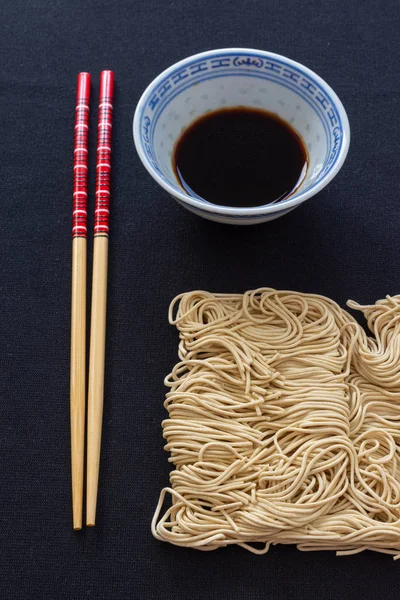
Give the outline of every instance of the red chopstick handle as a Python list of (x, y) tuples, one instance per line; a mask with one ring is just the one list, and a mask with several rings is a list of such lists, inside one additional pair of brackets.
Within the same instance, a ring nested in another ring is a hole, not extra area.
[(82, 237), (86, 238), (87, 232), (87, 192), (88, 170), (88, 144), (89, 122), (90, 79), (90, 74), (83, 72), (78, 74), (77, 85), (75, 119), (74, 146), (74, 165), (73, 188), (73, 206), (72, 229), (72, 237)]
[(114, 82), (114, 72), (107, 70), (101, 72), (100, 81), (100, 91), (98, 117), (98, 137), (96, 167), (96, 192), (94, 226), (94, 236), (103, 236), (108, 237), (109, 229), (110, 184), (111, 159), (112, 121)]

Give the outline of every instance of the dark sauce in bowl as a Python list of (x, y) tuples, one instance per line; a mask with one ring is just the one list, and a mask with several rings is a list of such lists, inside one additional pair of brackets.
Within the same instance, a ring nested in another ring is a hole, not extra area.
[(215, 204), (234, 207), (244, 207), (259, 206), (281, 201), (294, 193), (304, 179), (307, 170), (308, 154), (303, 140), (293, 127), (276, 115), (261, 109), (242, 107), (221, 109), (208, 113), (195, 121), (183, 131), (175, 146), (172, 160), (175, 173), (182, 187), (190, 196), (200, 198)]

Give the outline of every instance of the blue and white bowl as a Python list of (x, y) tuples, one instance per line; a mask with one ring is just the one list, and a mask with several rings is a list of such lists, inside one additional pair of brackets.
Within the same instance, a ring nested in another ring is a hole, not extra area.
[[(281, 217), (317, 193), (330, 182), (340, 169), (346, 157), (350, 139), (349, 123), (344, 107), (336, 94), (326, 82), (308, 68), (288, 58), (268, 52), (249, 49), (232, 48), (204, 52), (182, 60), (161, 73), (147, 88), (141, 97), (135, 112), (133, 127), (134, 141), (141, 160), (153, 178), (183, 206), (199, 216), (216, 221), (233, 224), (255, 224)], [(191, 197), (182, 189), (173, 170), (172, 157), (174, 146), (184, 129), (195, 120), (210, 111), (225, 107), (244, 106), (262, 108), (275, 113), (293, 126), (303, 139), (308, 149), (309, 161), (307, 173), (302, 183), (292, 195), (277, 204), (240, 208), (213, 204), (199, 197)]]

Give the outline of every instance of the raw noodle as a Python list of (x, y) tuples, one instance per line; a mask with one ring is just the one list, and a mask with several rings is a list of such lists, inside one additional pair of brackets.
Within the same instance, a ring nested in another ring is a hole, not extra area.
[[(335, 550), (339, 554), (350, 554), (368, 549), (400, 556), (400, 296), (389, 296), (373, 305), (365, 307), (349, 300), (348, 306), (363, 313), (374, 337), (369, 337), (353, 317), (327, 297), (263, 288), (243, 294), (213, 294), (200, 290), (182, 294), (172, 301), (168, 318), (180, 331), (179, 361), (165, 381), (169, 389), (165, 403), (169, 417), (162, 423), (167, 451), (175, 468), (170, 475), (171, 486), (162, 490), (152, 524), (153, 535), (159, 540), (207, 551), (237, 543), (258, 555), (267, 552), (271, 544), (296, 544), (300, 550)], [(166, 495), (170, 496), (172, 504), (163, 512)]]

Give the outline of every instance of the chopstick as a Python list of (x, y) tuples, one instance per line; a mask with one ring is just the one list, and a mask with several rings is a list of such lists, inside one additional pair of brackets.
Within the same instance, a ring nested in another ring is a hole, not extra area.
[(71, 310), (71, 351), (70, 384), (71, 458), (72, 490), (73, 527), (76, 531), (82, 528), (83, 473), (84, 469), (84, 450), (86, 386), (85, 370), (86, 362), (86, 267), (87, 204), (88, 156), (88, 131), (90, 88), (90, 74), (82, 72), (78, 74), (77, 83), (74, 141), (73, 203), (72, 222), (72, 287)]
[(86, 522), (87, 526), (95, 526), (101, 442), (104, 393), (104, 375), (106, 319), (109, 215), (111, 156), (112, 110), (114, 82), (114, 75), (112, 71), (102, 71), (100, 79), (100, 91), (98, 121), (98, 134), (96, 168), (96, 194), (95, 207), (92, 296), (90, 346), (89, 372), (88, 411), (87, 467), (87, 493)]

